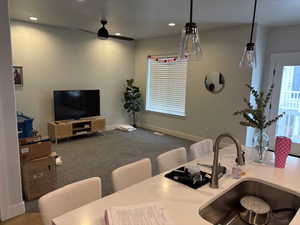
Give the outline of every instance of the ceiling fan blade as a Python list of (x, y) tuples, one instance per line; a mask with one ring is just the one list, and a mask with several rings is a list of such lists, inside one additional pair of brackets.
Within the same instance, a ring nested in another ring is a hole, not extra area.
[(96, 34), (98, 33), (88, 30), (79, 28), (77, 30), (87, 33), (95, 35)]
[(134, 41), (135, 39), (128, 37), (116, 35), (109, 35), (109, 38), (112, 38), (122, 40), (130, 41)]
[[(122, 40), (130, 41), (134, 41), (135, 39), (129, 37), (114, 35), (109, 35), (109, 38), (117, 39)], [(86, 33), (92, 34), (94, 35), (98, 33), (88, 30), (84, 29), (80, 29), (79, 27), (78, 31), (79, 30)]]

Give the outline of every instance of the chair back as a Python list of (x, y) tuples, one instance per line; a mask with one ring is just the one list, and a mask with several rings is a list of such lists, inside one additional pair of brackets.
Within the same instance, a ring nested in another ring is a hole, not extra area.
[(142, 181), (152, 177), (152, 171), (151, 160), (147, 158), (140, 160), (130, 164), (128, 164), (119, 168), (115, 169), (112, 173), (112, 178), (113, 188), (115, 192), (125, 188)]
[(182, 147), (160, 154), (157, 158), (157, 160), (160, 173), (164, 172), (171, 169), (175, 168), (187, 162), (187, 153), (185, 148), (183, 147)]
[(101, 178), (97, 177), (86, 179), (81, 181), (70, 184), (63, 187), (47, 194), (41, 197), (38, 201), (40, 211), (44, 225), (51, 225), (53, 219), (66, 213), (82, 206), (93, 201), (100, 199), (102, 195), (101, 184)]
[(190, 148), (191, 152), (191, 156), (192, 160), (194, 160), (201, 157), (201, 154), (206, 153), (214, 152), (213, 151), (213, 143), (212, 139), (205, 139), (203, 140), (198, 142), (191, 145)]

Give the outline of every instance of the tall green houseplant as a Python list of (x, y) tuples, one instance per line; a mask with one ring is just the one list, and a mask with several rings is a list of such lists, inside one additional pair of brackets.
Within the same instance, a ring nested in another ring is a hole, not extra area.
[(126, 81), (126, 89), (124, 93), (124, 108), (132, 117), (133, 126), (136, 127), (136, 113), (141, 111), (142, 109), (142, 104), (141, 95), (139, 87), (133, 85), (134, 81), (134, 79), (131, 79)]
[(244, 102), (245, 102), (247, 106), (244, 110), (236, 111), (233, 115), (240, 115), (244, 118), (240, 123), (240, 125), (254, 128), (258, 130), (254, 137), (254, 143), (259, 157), (258, 162), (263, 160), (264, 153), (268, 148), (269, 137), (267, 135), (264, 131), (266, 128), (270, 126), (283, 116), (283, 113), (270, 120), (267, 120), (266, 112), (269, 105), (274, 85), (272, 85), (266, 95), (263, 91), (259, 92), (249, 85), (245, 85), (247, 86), (255, 100), (255, 107), (251, 102), (244, 98)]

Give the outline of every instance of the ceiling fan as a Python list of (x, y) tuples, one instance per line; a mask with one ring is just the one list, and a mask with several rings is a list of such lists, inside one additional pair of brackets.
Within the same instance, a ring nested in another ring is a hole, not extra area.
[(108, 23), (107, 20), (101, 20), (102, 27), (98, 30), (97, 35), (100, 39), (105, 40), (109, 38), (112, 38), (122, 40), (131, 41), (135, 40), (133, 38), (117, 35), (113, 35), (109, 34), (109, 33), (105, 26)]

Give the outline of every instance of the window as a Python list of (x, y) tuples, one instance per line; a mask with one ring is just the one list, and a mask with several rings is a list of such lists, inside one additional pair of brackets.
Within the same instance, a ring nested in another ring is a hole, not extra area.
[(299, 86), (300, 82), (300, 66), (294, 66), (293, 82), (292, 86), (292, 90), (295, 91), (300, 91), (300, 84)]
[(175, 57), (159, 57), (149, 56), (148, 59), (147, 91), (146, 102), (146, 110), (180, 116), (185, 116), (186, 81), (187, 69), (187, 59), (180, 60)]

